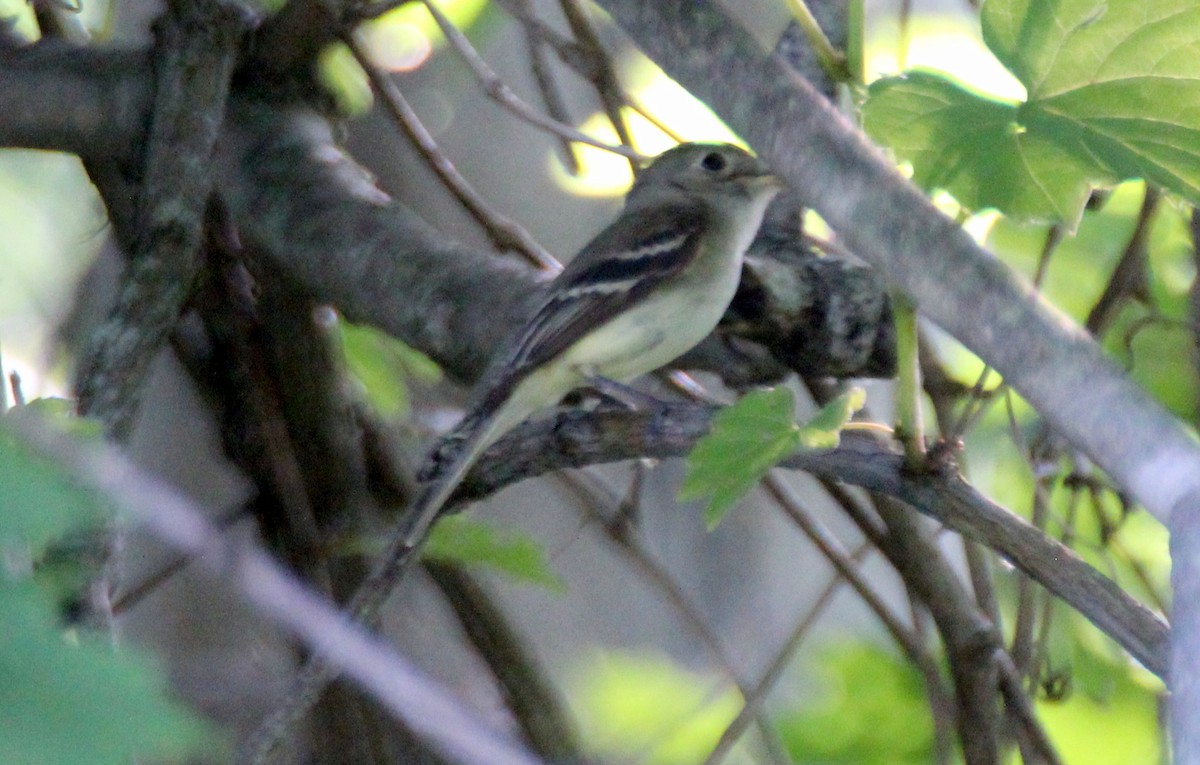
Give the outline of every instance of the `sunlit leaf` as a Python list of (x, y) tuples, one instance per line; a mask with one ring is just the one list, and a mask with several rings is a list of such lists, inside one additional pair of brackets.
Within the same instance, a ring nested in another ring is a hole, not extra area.
[[(436, 22), (423, 3), (412, 2), (401, 5), (367, 24), (367, 26), (394, 26), (401, 25), (411, 27), (418, 33), (429, 39), (431, 44), (440, 45), (444, 42), (444, 38)], [(436, 5), (450, 21), (462, 30), (469, 27), (488, 6), (487, 0), (440, 0)]]
[(338, 324), (344, 355), (349, 369), (364, 387), (371, 402), (379, 411), (387, 415), (404, 416), (408, 414), (410, 404), (408, 386), (409, 378), (428, 385), (437, 382), (441, 376), (441, 371), (437, 364), (423, 354), (397, 339), (379, 330), (342, 321)]
[(688, 458), (687, 474), (679, 491), (680, 500), (689, 500), (710, 497), (705, 513), (705, 521), (713, 529), (728, 510), (754, 486), (770, 468), (800, 445), (799, 429), (794, 422), (794, 399), (790, 389), (778, 388), (750, 393), (733, 405), (722, 410), (714, 417), (711, 432), (696, 444)]
[[(415, 69), (424, 63), (433, 49), (444, 44), (445, 37), (423, 3), (407, 3), (365, 23), (359, 31), (364, 45), (374, 64), (391, 71)], [(340, 111), (348, 116), (358, 116), (367, 112), (373, 104), (374, 95), (366, 75), (348, 48), (340, 42), (325, 47), (319, 55), (318, 70), (320, 81), (333, 96)], [(487, 9), (486, 0), (444, 0), (437, 5), (451, 22), (464, 31)]]
[(1195, 200), (1200, 199), (1200, 7), (1190, 0), (988, 0), (982, 13), (984, 39), (999, 59), (1027, 87), (1025, 103), (1004, 103), (987, 99), (937, 75), (917, 73), (875, 82), (865, 109), (865, 127), (878, 140), (892, 147), (900, 158), (912, 162), (916, 181), (928, 188), (945, 188), (970, 209), (993, 207), (1018, 218), (1076, 222), (1090, 187), (1140, 177)]
[(516, 579), (539, 585), (554, 591), (566, 591), (565, 583), (551, 567), (541, 544), (530, 536), (511, 529), (498, 529), (491, 525), (459, 515), (452, 515), (441, 519), (432, 527), (424, 555), (431, 558), (482, 566), (500, 571)]
[(689, 456), (687, 474), (679, 491), (679, 498), (685, 501), (709, 497), (704, 519), (710, 529), (716, 526), (732, 506), (752, 489), (770, 468), (800, 448), (815, 449), (835, 448), (839, 444), (840, 431), (865, 401), (865, 392), (855, 387), (828, 404), (802, 427), (794, 422), (794, 397), (788, 388), (779, 387), (748, 394), (716, 415), (710, 433), (698, 441)]

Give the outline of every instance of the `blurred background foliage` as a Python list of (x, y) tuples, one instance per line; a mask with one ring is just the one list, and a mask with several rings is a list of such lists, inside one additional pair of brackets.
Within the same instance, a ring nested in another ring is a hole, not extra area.
[[(67, 379), (54, 333), (72, 308), (76, 286), (108, 236), (102, 208), (77, 159), (44, 153), (0, 151), (0, 363), (5, 374), (18, 372), (25, 398), (63, 395)], [(1045, 436), (1031, 408), (992, 379), (984, 387), (995, 394), (965, 439), (965, 470), (972, 483), (999, 503), (1029, 517), (1042, 512), (1048, 533), (1070, 540), (1086, 559), (1156, 609), (1169, 606), (1167, 533), (1155, 520), (1124, 505), (1121, 497), (1071, 455), (1059, 452), (1045, 465), (1024, 456)], [(133, 696), (158, 699), (153, 671), (139, 660), (116, 659), (97, 646), (62, 643), (45, 617), (49, 601), (26, 587), (46, 539), (46, 521), (58, 532), (95, 516), (91, 501), (55, 494), (66, 477), (43, 465), (32, 469), (11, 442), (0, 443), (0, 485), (5, 486), (0, 535), (5, 561), (28, 558), (29, 568), (7, 564), (0, 579), (0, 603), (9, 624), (0, 645), (0, 707), (32, 722), (62, 712), (55, 685), (15, 673), (38, 667), (75, 668), (87, 676), (75, 683), (106, 688), (97, 704), (119, 704)], [(850, 635), (806, 651), (792, 680), (772, 697), (771, 713), (787, 753), (798, 763), (930, 763), (934, 735), (921, 679), (891, 646)], [(610, 761), (687, 765), (702, 762), (741, 704), (724, 679), (652, 652), (583, 646), (566, 674), (571, 678), (567, 694), (590, 752)], [(1046, 682), (1035, 691), (1038, 714), (1068, 764), (1115, 765), (1164, 761), (1160, 685), (1080, 616), (1042, 596)], [(1182, 420), (1195, 423), (1198, 398), (1190, 291), (1196, 274), (1187, 205), (1166, 193), (1149, 216), (1145, 293), (1121, 306), (1100, 337), (1109, 353)], [(1142, 215), (1146, 184), (1128, 180), (1102, 196), (1067, 225), (1014, 220), (991, 210), (968, 212), (944, 194), (939, 202), (1014, 270), (1034, 279), (1052, 228), (1062, 235), (1039, 277), (1044, 298), (1081, 324), (1089, 318)], [(906, 16), (895, 2), (869, 2), (864, 45), (869, 81), (916, 67), (949, 73), (971, 91), (1011, 100), (1025, 97), (1024, 88), (989, 52), (967, 2), (915, 2)], [(363, 393), (383, 415), (402, 420), (413, 407), (403, 380), (418, 386), (436, 383), (439, 371), (428, 359), (377, 331), (342, 324), (342, 349)], [(564, 590), (553, 556), (525, 537), (497, 539), (487, 528), (467, 525), (432, 546), (436, 554), (490, 568), (549, 591)], [(414, 72), (447, 53), (441, 35), (422, 7), (411, 3), (367, 24), (363, 40), (392, 72)], [(631, 52), (621, 63), (628, 90), (683, 138), (727, 138), (731, 135), (708, 110)], [(113, 744), (117, 755), (93, 762), (124, 761), (121, 746), (166, 757), (193, 749), (200, 729), (164, 701), (121, 713), (122, 718), (156, 722), (115, 731), (91, 722), (61, 734), (73, 744), (144, 734), (152, 739)], [(583, 169), (572, 175), (551, 150), (541, 168), (565, 195), (604, 198), (621, 194), (630, 179), (625, 161), (586, 147), (577, 152)], [(344, 48), (335, 45), (322, 60), (324, 78), (348, 117), (361, 116), (372, 106), (365, 77)], [(484, 0), (444, 0), (443, 8), (482, 47), (500, 13)], [(950, 377), (971, 386), (984, 369), (977, 358), (930, 327), (930, 337)], [(80, 19), (100, 39), (136, 37), (140, 32), (123, 28), (105, 0), (87, 0)], [(631, 113), (635, 143), (648, 154), (672, 142), (663, 132)], [(17, 32), (32, 34), (32, 15), (22, 0), (0, 0), (0, 17), (15, 19)], [(13, 735), (15, 726), (0, 722), (0, 760), (32, 762)], [(1002, 611), (1012, 625), (1021, 595), (1015, 577), (999, 573)], [(45, 691), (28, 708), (4, 697), (5, 690), (33, 683)], [(579, 128), (608, 139), (601, 113), (580, 118)], [(727, 762), (756, 762), (755, 753), (738, 747)], [(67, 755), (45, 751), (38, 762), (68, 762)], [(63, 509), (63, 520), (41, 514), (47, 506)]]

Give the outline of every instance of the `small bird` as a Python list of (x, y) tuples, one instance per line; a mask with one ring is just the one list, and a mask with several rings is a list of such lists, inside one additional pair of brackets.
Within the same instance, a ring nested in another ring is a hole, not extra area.
[(435, 449), (422, 475), (432, 476), (406, 517), (402, 545), (411, 548), (418, 544), (444, 504), (485, 449), (537, 410), (555, 404), (568, 392), (596, 381), (626, 382), (671, 362), (700, 342), (714, 329), (733, 297), (739, 281), (743, 256), (760, 226), (767, 204), (782, 186), (761, 161), (735, 145), (719, 143), (687, 143), (664, 152), (638, 175), (619, 217), (592, 240), (548, 286), (538, 309), (509, 346), (508, 356), (484, 388), (453, 438), (458, 448), (447, 458)]

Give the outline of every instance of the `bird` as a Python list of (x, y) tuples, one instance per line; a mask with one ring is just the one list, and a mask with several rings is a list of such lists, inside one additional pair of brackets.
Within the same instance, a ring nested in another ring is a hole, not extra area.
[(554, 405), (573, 390), (598, 383), (624, 383), (666, 365), (695, 346), (714, 329), (734, 296), (740, 277), (743, 256), (755, 236), (769, 202), (783, 186), (762, 161), (734, 144), (693, 142), (679, 145), (654, 158), (637, 176), (618, 217), (591, 240), (546, 287), (530, 319), (505, 346), (507, 353), (486, 380), (460, 425), (431, 453), (419, 475), (426, 483), (404, 517), (399, 539), (402, 548), (416, 548), (450, 497), (486, 448), (539, 409)]

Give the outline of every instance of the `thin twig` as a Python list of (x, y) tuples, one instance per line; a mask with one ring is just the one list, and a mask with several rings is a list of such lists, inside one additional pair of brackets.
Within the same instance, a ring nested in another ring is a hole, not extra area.
[[(602, 45), (586, 6), (579, 0), (560, 0), (560, 6), (583, 54), (591, 60), (591, 74), (589, 78), (595, 88), (604, 111), (622, 145), (633, 148), (632, 138), (621, 110), (624, 105), (621, 88), (615, 70)], [(638, 171), (638, 163), (631, 158), (630, 163), (634, 174)]]
[(1029, 696), (1023, 691), (1021, 673), (1014, 663), (1013, 658), (1006, 652), (998, 650), (993, 657), (999, 669), (1000, 688), (1011, 718), (1018, 725), (1018, 733), (1021, 738), (1023, 756), (1028, 751), (1040, 759), (1034, 760), (1025, 755), (1025, 765), (1060, 765), (1061, 760), (1038, 718)]
[[(724, 643), (703, 617), (700, 610), (692, 601), (686, 592), (663, 566), (648, 553), (628, 521), (628, 516), (620, 506), (612, 520), (607, 520), (593, 504), (594, 494), (604, 494), (610, 502), (616, 504), (617, 500), (589, 474), (580, 472), (564, 472), (555, 474), (570, 489), (581, 496), (581, 506), (588, 518), (596, 523), (620, 552), (624, 554), (669, 603), (688, 627), (699, 637), (702, 644), (744, 699), (749, 697), (754, 691), (734, 669), (733, 661)], [(760, 713), (750, 717), (757, 723), (764, 746), (773, 763), (784, 763), (788, 760), (769, 721)]]
[[(766, 699), (786, 670), (793, 662), (796, 653), (816, 622), (846, 583), (846, 579), (836, 571), (828, 580), (819, 595), (800, 620), (756, 685), (748, 691), (743, 691), (743, 705), (735, 719), (728, 724), (717, 745), (706, 760), (706, 765), (716, 765), (728, 752), (731, 745), (739, 740), (752, 720), (761, 717)], [(849, 559), (859, 565), (872, 549), (871, 543), (863, 543), (850, 553)], [(724, 741), (729, 741), (730, 745), (722, 747)]]
[[(958, 722), (958, 710), (945, 683), (938, 663), (929, 656), (926, 646), (929, 632), (926, 626), (930, 619), (930, 612), (925, 602), (896, 561), (891, 561), (906, 589), (913, 619), (913, 632), (922, 648), (921, 660), (913, 662), (922, 678), (934, 728), (934, 757), (938, 765), (948, 765), (955, 760), (954, 732)], [(882, 504), (891, 500), (885, 496), (873, 496), (874, 502), (869, 513), (861, 503), (840, 501), (841, 507), (877, 548), (887, 553), (894, 544), (890, 538), (891, 532), (885, 519)]]
[[(534, 36), (553, 49), (561, 61), (582, 77), (590, 79), (594, 64), (592, 58), (585, 52), (580, 44), (563, 35), (540, 19), (529, 9), (527, 0), (498, 0), (498, 4), (525, 27), (528, 33)], [(664, 122), (629, 92), (620, 89), (619, 83), (614, 83), (615, 92), (621, 102), (627, 105), (657, 129), (676, 143), (684, 142), (684, 137)]]
[(1150, 299), (1147, 273), (1148, 241), (1151, 223), (1157, 211), (1160, 195), (1154, 186), (1147, 184), (1142, 205), (1137, 216), (1134, 229), (1118, 262), (1112, 273), (1103, 293), (1089, 313), (1085, 325), (1089, 332), (1098, 337), (1103, 334), (1115, 318), (1124, 301), (1130, 298), (1146, 301)]
[[(547, 53), (548, 43), (531, 27), (523, 24), (526, 45), (529, 55), (531, 71), (547, 111), (551, 117), (561, 123), (569, 124), (571, 120), (562, 94), (552, 71)], [(574, 144), (565, 138), (559, 137), (558, 142), (564, 164), (572, 175), (580, 173), (580, 166)], [(521, 0), (528, 10), (529, 0)]]
[(471, 643), (490, 669), (505, 698), (508, 707), (535, 753), (548, 762), (582, 762), (583, 757), (575, 731), (561, 699), (527, 647), (479, 583), (463, 567), (445, 562), (425, 561), (423, 566), (452, 608)]
[[(1035, 587), (1035, 581), (1030, 577), (1022, 575), (1018, 577), (1017, 610), (1009, 652), (1022, 677), (1031, 675), (1034, 671), (1033, 658), (1033, 636), (1038, 597), (1045, 597), (1044, 593)], [(1035, 468), (1034, 459), (1018, 427), (1010, 393), (1006, 390), (1005, 401), (1012, 438), (1029, 467), (1034, 480), (1034, 486), (1030, 523), (1043, 532), (1046, 526), (1048, 501), (1044, 480)]]
[(797, 23), (815, 52), (823, 70), (828, 77), (836, 82), (850, 82), (852, 78), (845, 53), (836, 49), (824, 32), (804, 0), (787, 0), (787, 5)]
[(928, 652), (911, 627), (905, 624), (867, 580), (855, 564), (850, 554), (830, 531), (803, 509), (793, 490), (775, 473), (769, 473), (762, 483), (763, 487), (783, 512), (813, 543), (847, 581), (882, 622), (907, 656), (917, 664), (930, 660)]
[[(566, 37), (534, 15), (523, 0), (498, 0), (499, 5), (522, 24), (527, 30), (552, 48), (560, 60), (582, 77), (590, 78), (594, 64), (592, 58), (585, 52), (580, 44)], [(626, 104), (662, 133), (677, 143), (682, 143), (685, 139), (648, 109), (633, 95), (619, 88), (619, 83), (615, 83), (616, 91), (620, 101)]]
[[(151, 573), (141, 578), (137, 582), (114, 593), (111, 599), (111, 611), (114, 617), (136, 606), (148, 595), (192, 562), (192, 558), (186, 554), (177, 554)], [(214, 525), (223, 533), (227, 533), (235, 523), (248, 517), (241, 507), (232, 512), (216, 519)]]
[[(1028, 673), (1030, 694), (1035, 693), (1039, 674), (1048, 668), (1049, 650), (1054, 612), (1058, 601), (1052, 598), (1047, 597), (1043, 599), (1038, 626), (1037, 636), (1032, 647)], [(1063, 525), (1062, 544), (1070, 549), (1074, 539), (1074, 525), (1080, 497), (1080, 491), (1071, 488), (1067, 509), (1067, 515)]]
[(929, 521), (894, 499), (881, 497), (877, 506), (889, 529), (887, 540), (881, 549), (930, 613), (944, 648), (954, 688), (958, 713), (956, 723), (964, 761), (970, 765), (998, 765), (1000, 760), (1001, 722), (997, 705), (998, 672), (991, 657), (1002, 648), (1000, 632), (982, 613), (938, 546)]
[(676, 143), (682, 143), (686, 140), (683, 135), (671, 127), (646, 106), (635, 95), (622, 91), (622, 99), (638, 114), (645, 119), (654, 127)]
[(519, 98), (480, 55), (467, 39), (441, 11), (433, 0), (422, 0), (452, 47), (458, 52), (481, 86), (485, 94), (522, 119), (539, 128), (568, 139), (596, 147), (638, 161), (645, 160), (644, 156), (628, 147), (609, 144), (593, 138), (570, 126), (563, 124), (544, 115)]
[(373, 87), (383, 100), (388, 113), (446, 187), (481, 226), (494, 245), (501, 250), (518, 252), (540, 269), (552, 272), (561, 271), (562, 265), (540, 245), (520, 224), (492, 209), (459, 172), (442, 151), (388, 74), (373, 62), (354, 33), (343, 35), (343, 40), (367, 75)]

